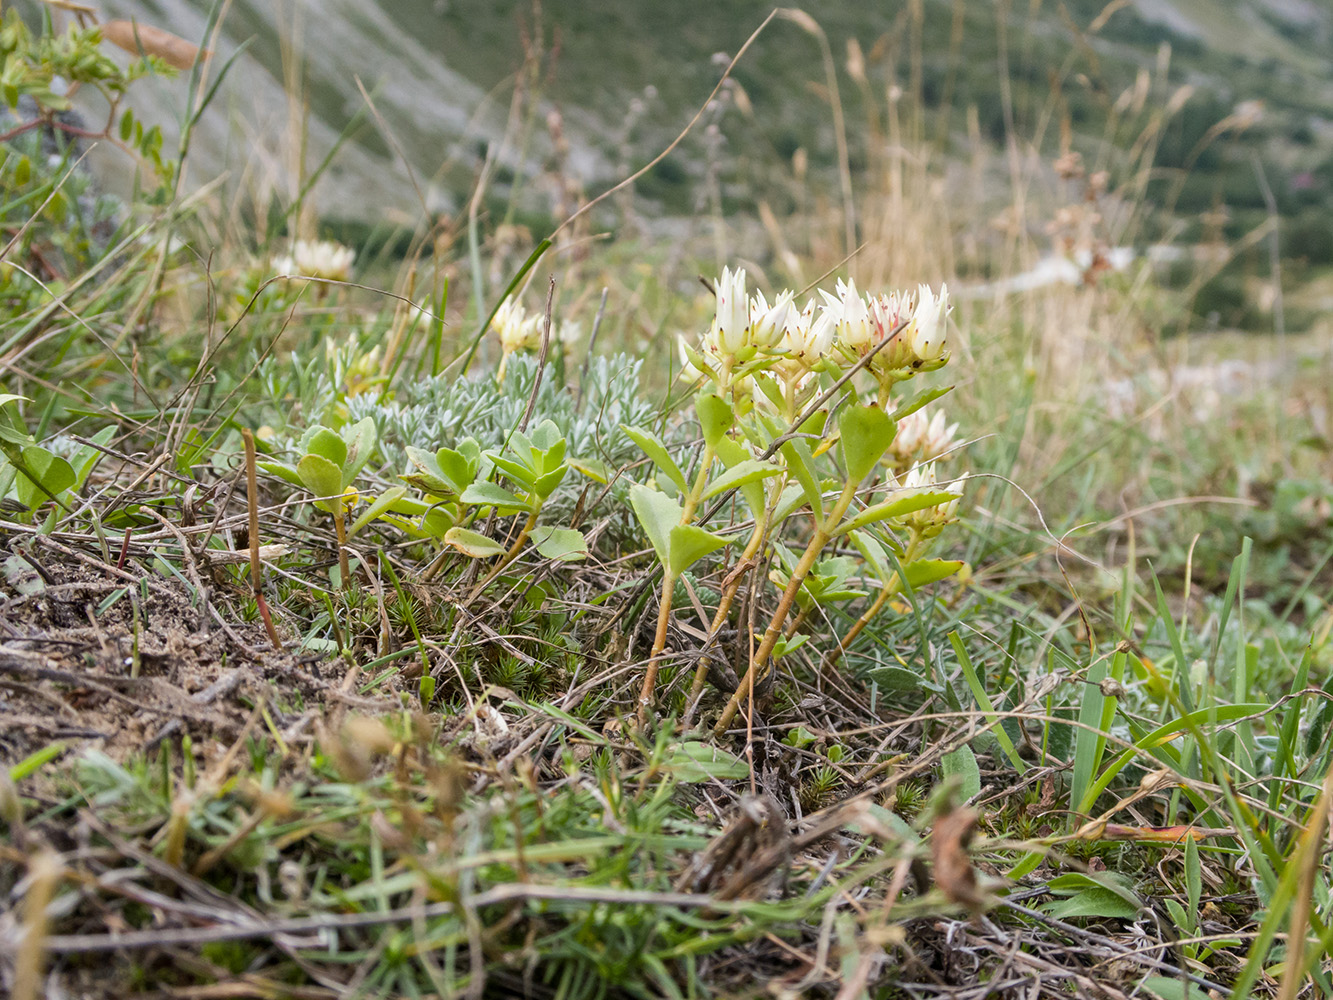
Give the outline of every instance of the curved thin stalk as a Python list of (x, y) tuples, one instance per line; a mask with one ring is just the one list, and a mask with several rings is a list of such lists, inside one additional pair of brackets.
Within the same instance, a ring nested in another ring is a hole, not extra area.
[[(901, 576), (896, 570), (881, 589), (874, 601), (842, 638), (837, 647), (828, 654), (821, 669), (825, 673), (835, 665), (851, 644), (877, 614), (890, 597), (901, 591)], [(904, 566), (914, 559), (921, 539), (919, 533), (914, 532), (902, 560)]]
[[(640, 728), (646, 726), (649, 710), (651, 706), (662, 653), (665, 649), (675, 586), (677, 577), (664, 567), (663, 582), (659, 606), (658, 624), (639, 699), (639, 705), (637, 717)], [(701, 499), (714, 458), (714, 448), (710, 445), (705, 445), (699, 470), (683, 505), (680, 520), (681, 525), (689, 524)]]
[[(705, 655), (700, 657), (687, 701), (687, 709), (681, 727), (687, 728), (700, 699), (708, 672), (707, 651), (725, 622), (743, 577), (742, 573), (737, 573), (727, 584), (723, 591), (702, 650)], [(767, 534), (767, 513), (756, 522), (752, 535), (736, 566), (745, 566), (759, 551)]]
[(827, 519), (817, 529), (801, 559), (796, 566), (746, 675), (741, 681), (725, 708), (714, 729), (715, 736), (721, 736), (729, 726), (747, 692), (752, 690), (760, 671), (765, 667), (775, 645), (783, 632), (783, 625), (802, 583), (815, 564), (821, 552), (831, 539), (834, 531), (843, 518), (855, 495), (858, 483), (848, 482)]

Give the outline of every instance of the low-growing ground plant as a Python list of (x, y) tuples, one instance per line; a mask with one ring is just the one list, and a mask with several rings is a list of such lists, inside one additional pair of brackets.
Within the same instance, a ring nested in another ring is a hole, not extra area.
[[(66, 167), (23, 150), (64, 111), (52, 82), (81, 59), (109, 91), (124, 139), (168, 182), (182, 175), (120, 97), (161, 37), (130, 31), (131, 71), (108, 67), (91, 24), (62, 37), (8, 18), (0, 28), (7, 77), (43, 109), (10, 143), (0, 174), (3, 220), (22, 220), (0, 281), (20, 282), (54, 241), (68, 280), (6, 286), (0, 432), (0, 982), (9, 995), (352, 996), (954, 996), (1283, 996), (1332, 992), (1330, 879), (1322, 863), (1333, 784), (1333, 666), (1324, 554), (1291, 573), (1279, 550), (1306, 542), (1333, 553), (1314, 445), (1272, 475), (1274, 497), (1235, 519), (1207, 508), (1226, 537), (1175, 537), (1156, 487), (1216, 500), (1230, 462), (1265, 469), (1302, 416), (1259, 405), (1243, 412), (1259, 429), (1199, 422), (1166, 400), (1122, 418), (1072, 392), (1073, 330), (1121, 330), (1151, 277), (1037, 292), (1021, 302), (963, 294), (948, 259), (944, 179), (924, 143), (913, 171), (892, 164), (872, 202), (894, 205), (897, 230), (846, 260), (858, 229), (881, 225), (844, 190), (832, 241), (773, 216), (774, 256), (823, 279), (801, 293), (770, 291), (786, 263), (727, 268), (699, 294), (652, 245), (543, 258), (560, 233), (537, 243), (519, 272), (487, 281), (485, 219), (469, 220), (468, 249), (422, 251), (389, 276), (361, 248), (319, 239), (299, 196), (215, 254), (178, 254), (174, 238), (232, 227), (156, 192), (124, 209), (136, 233), (97, 247), (50, 213), (74, 182)], [(856, 281), (924, 268), (932, 284), (863, 294)], [(527, 310), (524, 285), (539, 261), (553, 273), (545, 309)], [(787, 10), (781, 19), (817, 41), (838, 72), (815, 19)], [(182, 324), (172, 287), (205, 289)], [(858, 46), (848, 64), (861, 84), (871, 73)]]

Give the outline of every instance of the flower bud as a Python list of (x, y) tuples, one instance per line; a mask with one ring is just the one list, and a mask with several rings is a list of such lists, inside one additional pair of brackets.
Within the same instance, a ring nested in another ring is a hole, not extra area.
[(734, 356), (746, 347), (749, 333), (749, 303), (745, 288), (746, 278), (745, 271), (739, 268), (733, 272), (724, 267), (716, 288), (716, 314), (708, 339), (717, 352), (725, 356)]
[(947, 329), (947, 315), (949, 310), (947, 286), (942, 284), (939, 298), (935, 297), (929, 286), (922, 284), (918, 290), (918, 297), (910, 328), (910, 341), (913, 352), (918, 359), (924, 361), (935, 361), (943, 354)]

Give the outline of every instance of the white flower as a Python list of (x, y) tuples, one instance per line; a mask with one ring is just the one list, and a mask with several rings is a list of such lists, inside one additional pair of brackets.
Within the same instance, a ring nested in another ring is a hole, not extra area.
[(781, 337), (790, 317), (795, 311), (793, 304), (794, 293), (785, 289), (776, 296), (773, 306), (770, 308), (762, 292), (756, 292), (750, 303), (751, 342), (754, 346), (764, 348), (773, 346)]
[(870, 299), (869, 308), (873, 339), (877, 342), (891, 335), (899, 325), (910, 317), (905, 314), (911, 311), (910, 297), (905, 293), (891, 292)]
[(918, 460), (929, 462), (941, 457), (951, 450), (958, 427), (957, 423), (946, 425), (944, 410), (936, 410), (933, 416), (928, 416), (925, 408), (904, 416), (898, 423), (896, 433), (891, 448), (891, 453), (901, 464), (906, 465)]
[(541, 345), (541, 316), (527, 313), (514, 299), (507, 299), (496, 312), (491, 324), (500, 339), (502, 352), (506, 356), (520, 349), (537, 350)]
[(917, 358), (923, 361), (934, 361), (943, 354), (947, 329), (947, 315), (949, 311), (947, 285), (942, 284), (939, 296), (935, 297), (929, 286), (923, 284), (919, 286), (917, 301), (910, 328), (910, 341), (912, 349)]
[(716, 287), (716, 315), (707, 339), (711, 347), (723, 356), (734, 356), (747, 346), (749, 329), (748, 300), (745, 287), (746, 278), (745, 271), (739, 268), (733, 272), (724, 267)]
[(805, 368), (812, 368), (824, 357), (833, 345), (835, 333), (834, 320), (828, 309), (822, 309), (816, 316), (816, 304), (813, 299), (808, 301), (802, 310), (797, 311), (794, 306), (789, 310), (782, 332), (782, 337), (774, 347), (780, 354), (799, 362)]
[(860, 353), (871, 343), (871, 329), (867, 304), (860, 296), (852, 279), (845, 283), (839, 278), (836, 287), (836, 295), (832, 295), (821, 289), (821, 294), (825, 300), (825, 312), (830, 316), (837, 342), (846, 349)]
[(952, 498), (935, 506), (919, 510), (906, 515), (902, 519), (904, 524), (923, 532), (929, 537), (937, 535), (943, 527), (957, 519), (956, 513), (967, 477), (966, 473), (945, 486), (943, 490), (938, 489), (934, 463), (925, 463), (910, 470), (902, 477), (901, 486), (903, 490), (918, 490), (924, 492), (943, 492), (952, 494)]
[(278, 273), (345, 281), (350, 277), (351, 267), (355, 259), (355, 251), (334, 241), (311, 241), (297, 240), (293, 246), (291, 253), (274, 259), (274, 268)]

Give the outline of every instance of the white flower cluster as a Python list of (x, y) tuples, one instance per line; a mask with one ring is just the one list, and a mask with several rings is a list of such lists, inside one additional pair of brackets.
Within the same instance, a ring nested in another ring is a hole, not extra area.
[(506, 299), (497, 310), (491, 322), (491, 328), (499, 337), (502, 353), (506, 356), (520, 349), (536, 350), (540, 349), (542, 337), (541, 328), (542, 316), (538, 314), (530, 314), (513, 299)]
[[(707, 378), (738, 401), (752, 399), (756, 405), (791, 420), (817, 389), (821, 372), (834, 379), (873, 354), (863, 367), (879, 384), (879, 405), (887, 406), (892, 386), (921, 372), (937, 370), (947, 364), (946, 341), (950, 305), (946, 285), (937, 293), (925, 284), (912, 291), (863, 296), (851, 280), (837, 282), (833, 293), (823, 290), (799, 308), (791, 291), (782, 291), (771, 305), (762, 293), (747, 296), (745, 271), (724, 269), (716, 285), (716, 314), (696, 349), (682, 338), (680, 343), (685, 379)], [(901, 525), (931, 538), (954, 519), (966, 476), (937, 487), (935, 462), (946, 460), (954, 449), (958, 425), (948, 423), (943, 411), (919, 409), (901, 418), (883, 460), (899, 490), (946, 493), (951, 498), (902, 518)]]
[(917, 291), (862, 297), (853, 281), (838, 280), (834, 294), (820, 289), (820, 300), (812, 299), (798, 309), (792, 291), (781, 291), (770, 306), (762, 292), (747, 297), (745, 271), (724, 269), (716, 285), (716, 314), (697, 352), (682, 337), (681, 348), (686, 377), (728, 378), (734, 369), (764, 355), (789, 377), (811, 371), (848, 367), (878, 348), (868, 368), (880, 381), (893, 382), (942, 366), (946, 362), (945, 347), (949, 308), (947, 286), (941, 286), (938, 296), (924, 284)]
[(279, 274), (301, 276), (344, 281), (349, 279), (355, 256), (355, 250), (333, 241), (312, 241), (298, 240), (294, 244), (290, 253), (276, 258), (273, 263), (274, 270)]
[(935, 537), (947, 525), (957, 520), (957, 509), (962, 496), (967, 478), (967, 472), (942, 485), (938, 485), (934, 462), (916, 466), (900, 478), (900, 487), (905, 490), (918, 490), (924, 492), (942, 492), (951, 494), (952, 498), (932, 507), (922, 509), (907, 515), (901, 519), (902, 525), (919, 531), (926, 538)]
[(943, 410), (937, 409), (931, 417), (924, 408), (906, 415), (898, 421), (895, 436), (887, 454), (899, 468), (909, 468), (918, 462), (932, 462), (946, 457), (954, 446), (958, 423), (947, 424)]

